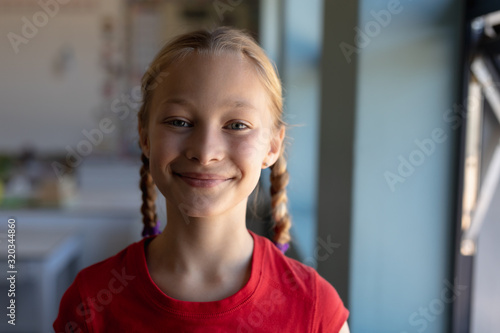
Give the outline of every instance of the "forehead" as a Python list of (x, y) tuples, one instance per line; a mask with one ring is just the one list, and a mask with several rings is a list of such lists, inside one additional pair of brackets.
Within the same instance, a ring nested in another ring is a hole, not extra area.
[(153, 105), (158, 106), (171, 99), (181, 99), (188, 100), (200, 107), (213, 107), (231, 103), (238, 105), (248, 103), (256, 109), (270, 114), (269, 96), (253, 63), (243, 55), (236, 53), (225, 52), (218, 55), (194, 53), (190, 54), (168, 66), (164, 71), (163, 80), (156, 87), (153, 92)]

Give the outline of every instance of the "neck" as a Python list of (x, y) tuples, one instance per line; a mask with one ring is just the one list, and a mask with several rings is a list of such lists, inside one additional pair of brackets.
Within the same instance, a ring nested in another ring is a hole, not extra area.
[(213, 217), (191, 217), (187, 218), (175, 207), (170, 207), (167, 201), (167, 225), (163, 231), (150, 245), (151, 260), (158, 267), (177, 274), (194, 274), (207, 276), (222, 275), (232, 271), (240, 269), (250, 263), (253, 250), (253, 240), (246, 227), (245, 221), (246, 205), (246, 200), (226, 214)]

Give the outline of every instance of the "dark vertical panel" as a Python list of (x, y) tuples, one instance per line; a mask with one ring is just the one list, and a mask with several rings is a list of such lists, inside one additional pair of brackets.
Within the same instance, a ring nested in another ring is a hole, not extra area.
[[(461, 126), (457, 160), (458, 169), (457, 192), (457, 200), (454, 229), (455, 229), (454, 254), (454, 285), (466, 285), (467, 289), (455, 301), (452, 306), (451, 329), (453, 333), (468, 332), (470, 325), (470, 311), (472, 268), (472, 257), (465, 257), (460, 254), (460, 242), (462, 234), (461, 227), (462, 205), (464, 183), (463, 179), (465, 155), (465, 138), (467, 117), (465, 117)], [(469, 69), (472, 52), (469, 50), (473, 43), (471, 43), (471, 35), (470, 22), (466, 19), (464, 22), (464, 39), (462, 55), (461, 80), (460, 94), (463, 101), (467, 101), (468, 91), (468, 84), (470, 77), (470, 71)]]
[(330, 238), (331, 242), (341, 244), (325, 260), (318, 260), (317, 270), (324, 277), (336, 288), (344, 302), (348, 303), (349, 264), (350, 254), (351, 219), (353, 179), (354, 131), (355, 126), (357, 54), (353, 53), (349, 64), (339, 46), (343, 41), (353, 45), (355, 31), (353, 29), (358, 23), (358, 1), (346, 0), (324, 1), (324, 21), (321, 78), (320, 152), (319, 166), (318, 221), (318, 237), (325, 241)]
[[(454, 262), (454, 282), (456, 287), (466, 288), (453, 304), (451, 323), (451, 329), (452, 333), (465, 333), (470, 331), (471, 317), (471, 307), (473, 279), (474, 256), (463, 256), (460, 252), (460, 242), (463, 233), (461, 229), (462, 202), (464, 186), (463, 178), (464, 174), (466, 125), (467, 117), (464, 117), (462, 126), (461, 127), (457, 161), (459, 167), (457, 181), (457, 199), (455, 223)], [(461, 81), (460, 94), (465, 102), (467, 101), (468, 91), (468, 85), (470, 78), (470, 65), (473, 57), (476, 53), (477, 45), (479, 38), (478, 32), (471, 29), (471, 23), (474, 18), (500, 9), (500, 2), (497, 0), (467, 0), (463, 24), (463, 37), (461, 69)]]

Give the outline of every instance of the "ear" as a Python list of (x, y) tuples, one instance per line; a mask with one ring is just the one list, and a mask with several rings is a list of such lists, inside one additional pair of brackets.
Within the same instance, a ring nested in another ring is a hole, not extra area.
[(281, 126), (279, 130), (275, 131), (271, 137), (270, 148), (268, 152), (264, 161), (264, 167), (262, 168), (265, 168), (272, 165), (276, 162), (280, 155), (281, 151), (283, 147), (283, 143), (285, 136), (285, 126)]
[(139, 143), (142, 151), (145, 156), (149, 159), (150, 147), (150, 142), (149, 137), (147, 131), (144, 127), (140, 126), (139, 129)]

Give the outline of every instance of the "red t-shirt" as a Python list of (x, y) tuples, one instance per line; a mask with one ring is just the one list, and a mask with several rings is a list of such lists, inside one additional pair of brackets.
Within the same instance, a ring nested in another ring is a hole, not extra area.
[(282, 254), (270, 240), (250, 232), (254, 240), (251, 275), (244, 287), (233, 295), (219, 301), (203, 302), (192, 302), (176, 300), (163, 293), (152, 280), (149, 274), (146, 261), (145, 248), (152, 237), (146, 238), (129, 246), (116, 255), (82, 270), (62, 298), (58, 316), (53, 325), (56, 332), (230, 332), (338, 332), (348, 317), (349, 312), (344, 306), (335, 289), (313, 269)]

